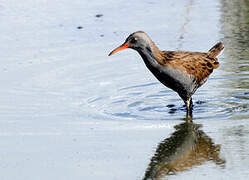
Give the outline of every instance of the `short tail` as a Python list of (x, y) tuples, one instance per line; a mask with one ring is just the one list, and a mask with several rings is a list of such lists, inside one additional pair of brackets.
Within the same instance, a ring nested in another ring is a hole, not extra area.
[(208, 52), (208, 56), (214, 58), (221, 52), (224, 48), (223, 44), (220, 42), (219, 41), (216, 45), (211, 48)]

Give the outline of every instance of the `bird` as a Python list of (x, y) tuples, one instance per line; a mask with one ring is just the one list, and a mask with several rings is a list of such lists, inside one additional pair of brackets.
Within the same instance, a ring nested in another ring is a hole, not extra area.
[(209, 51), (205, 52), (195, 52), (178, 50), (174, 51), (161, 51), (155, 44), (149, 36), (143, 31), (136, 31), (128, 36), (123, 44), (118, 47), (110, 52), (108, 56), (110, 56), (122, 50), (129, 48), (135, 50), (139, 53), (147, 67), (151, 72), (162, 84), (176, 92), (184, 102), (186, 107), (187, 113), (192, 113), (193, 102), (192, 101), (192, 96), (196, 91), (200, 87), (206, 82), (209, 76), (213, 71), (215, 69), (219, 67), (219, 64), (217, 56), (224, 48), (223, 44), (219, 42), (212, 47)]

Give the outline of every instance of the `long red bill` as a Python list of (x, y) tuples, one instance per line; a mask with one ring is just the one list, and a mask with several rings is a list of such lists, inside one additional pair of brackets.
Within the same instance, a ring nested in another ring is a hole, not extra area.
[(127, 48), (130, 46), (128, 45), (130, 44), (126, 43), (122, 45), (112, 51), (108, 56), (110, 56), (117, 52)]

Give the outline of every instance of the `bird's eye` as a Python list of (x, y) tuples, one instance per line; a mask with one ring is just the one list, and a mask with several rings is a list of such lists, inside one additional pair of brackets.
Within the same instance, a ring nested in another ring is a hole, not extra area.
[(130, 43), (136, 43), (137, 42), (137, 38), (132, 38), (130, 41)]

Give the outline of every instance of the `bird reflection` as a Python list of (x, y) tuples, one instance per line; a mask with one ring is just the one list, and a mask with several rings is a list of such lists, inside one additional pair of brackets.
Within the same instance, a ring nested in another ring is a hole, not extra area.
[(210, 137), (209, 137), (200, 129), (201, 125), (193, 123), (191, 119), (186, 117), (186, 122), (180, 124), (175, 126), (175, 131), (172, 135), (161, 142), (158, 146), (156, 151), (154, 155), (151, 159), (151, 161), (145, 173), (143, 180), (160, 180), (166, 176), (175, 174), (183, 171), (190, 170), (192, 167), (200, 165), (207, 161), (212, 161), (218, 165), (223, 166), (225, 165), (225, 161), (220, 156), (220, 145), (215, 145)]

